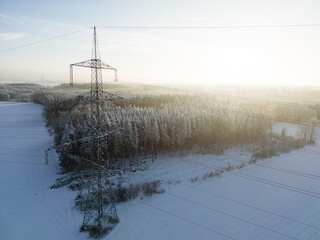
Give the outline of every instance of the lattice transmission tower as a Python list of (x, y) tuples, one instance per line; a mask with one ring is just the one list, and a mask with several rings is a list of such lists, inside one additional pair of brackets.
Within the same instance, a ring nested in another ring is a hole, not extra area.
[[(92, 161), (98, 162), (98, 207), (97, 211), (98, 215), (97, 218), (99, 231), (101, 232), (101, 220), (103, 216), (102, 188), (101, 181), (102, 175), (102, 171), (101, 167), (102, 163), (101, 152), (101, 145), (100, 141), (101, 129), (100, 110), (101, 106), (101, 102), (103, 91), (103, 85), (102, 76), (101, 63), (99, 51), (97, 43), (96, 31), (96, 27), (94, 27), (94, 37), (92, 50), (91, 67), (91, 90), (90, 94), (91, 99), (90, 104), (91, 102), (91, 118), (93, 129), (93, 135), (94, 137), (92, 147), (96, 146), (97, 148), (95, 153), (91, 148)], [(95, 121), (95, 124), (92, 123)]]
[[(73, 84), (73, 67), (78, 66), (76, 67), (81, 67), (92, 68), (92, 67), (95, 63), (94, 59), (95, 60), (94, 52), (92, 52), (92, 58), (89, 60), (84, 61), (76, 63), (70, 64), (70, 86), (74, 85)], [(99, 51), (97, 52), (99, 59), (98, 57), (99, 62), (98, 64), (101, 70), (102, 69), (113, 70), (115, 75), (115, 82), (118, 82), (118, 76), (117, 69), (107, 64), (102, 61), (101, 60), (99, 56)], [(94, 31), (96, 34), (96, 29), (94, 26)]]
[[(70, 154), (67, 154), (68, 157), (78, 162), (84, 161), (91, 164), (97, 168), (97, 183), (95, 188), (95, 181), (91, 184), (85, 202), (85, 207), (80, 209), (84, 211), (83, 224), (80, 231), (86, 231), (95, 230), (95, 237), (102, 237), (106, 231), (108, 231), (114, 227), (119, 221), (114, 200), (110, 195), (103, 195), (104, 191), (102, 181), (102, 169), (107, 170), (107, 173), (110, 177), (110, 163), (109, 154), (107, 153), (103, 157), (102, 150), (102, 139), (109, 134), (111, 134), (120, 130), (120, 128), (114, 129), (103, 133), (101, 117), (101, 109), (103, 104), (107, 101), (111, 101), (124, 98), (120, 96), (103, 91), (102, 69), (110, 69), (115, 70), (117, 81), (117, 70), (106, 64), (101, 61), (97, 40), (96, 27), (94, 27), (93, 42), (91, 60), (80, 63), (78, 64), (85, 64), (82, 66), (91, 68), (91, 88), (89, 92), (71, 98), (59, 103), (59, 107), (64, 108), (80, 104), (83, 105), (90, 104), (90, 110), (91, 128), (89, 136), (71, 142), (53, 146), (45, 150), (45, 163), (48, 164), (48, 152), (54, 149), (58, 149), (76, 142), (89, 142), (90, 150), (90, 159)], [(111, 184), (109, 188), (110, 193), (111, 195)], [(97, 223), (97, 229), (94, 227)], [(80, 66), (77, 64), (71, 64), (73, 65)]]
[(102, 70), (103, 66), (101, 61), (100, 56), (97, 39), (96, 28), (94, 26), (94, 35), (92, 51), (92, 57), (90, 61), (91, 73), (91, 87), (90, 94), (91, 116), (91, 122), (92, 126), (91, 133), (92, 138), (91, 145), (91, 153), (90, 160), (96, 163), (98, 168), (97, 177), (97, 189), (93, 188), (93, 193), (96, 197), (97, 202), (96, 207), (96, 214), (88, 213), (90, 212), (85, 213), (84, 219), (89, 218), (95, 215), (98, 226), (98, 236), (102, 236), (105, 223), (106, 224), (114, 224), (117, 220), (117, 215), (115, 206), (112, 200), (109, 198), (109, 205), (108, 212), (104, 214), (104, 201), (103, 197), (102, 174), (102, 168), (108, 168), (110, 164), (109, 159), (104, 160), (102, 156), (101, 139), (102, 134), (101, 117), (101, 110), (102, 104), (106, 101), (112, 100), (113, 95), (106, 97), (103, 91)]

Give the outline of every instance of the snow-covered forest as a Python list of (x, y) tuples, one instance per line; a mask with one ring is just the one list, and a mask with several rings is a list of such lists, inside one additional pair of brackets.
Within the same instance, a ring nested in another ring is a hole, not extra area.
[(47, 91), (52, 89), (49, 87), (42, 86), (37, 84), (25, 83), (14, 83), (10, 84), (0, 83), (0, 101), (8, 101), (12, 100), (15, 101), (31, 101), (31, 99), (32, 95), (38, 91)]
[[(192, 94), (151, 94), (147, 95), (137, 95), (105, 103), (102, 108), (101, 115), (103, 158), (109, 160), (117, 167), (131, 167), (135, 164), (140, 164), (135, 160), (139, 157), (150, 157), (154, 159), (160, 154), (186, 155), (190, 153), (206, 153), (221, 154), (226, 150), (238, 146), (244, 146), (252, 144), (258, 145), (263, 148), (271, 144), (276, 136), (271, 130), (275, 120), (297, 121), (301, 122), (306, 121), (316, 120), (317, 112), (311, 108), (303, 108), (296, 106), (283, 107), (262, 102), (235, 102), (229, 99), (220, 99), (214, 96), (204, 96)], [(72, 100), (66, 101), (68, 97), (63, 95), (38, 93), (33, 96), (34, 102), (42, 102), (45, 106), (45, 114), (50, 131), (55, 135), (56, 146), (62, 146), (57, 149), (60, 154), (61, 165), (68, 171), (86, 164), (75, 160), (75, 156), (90, 159), (91, 151), (96, 151), (90, 138), (92, 135), (90, 105), (80, 104)], [(302, 126), (298, 138), (306, 143), (312, 143), (313, 126)], [(286, 135), (284, 131), (281, 135)], [(61, 105), (63, 101), (67, 102)]]

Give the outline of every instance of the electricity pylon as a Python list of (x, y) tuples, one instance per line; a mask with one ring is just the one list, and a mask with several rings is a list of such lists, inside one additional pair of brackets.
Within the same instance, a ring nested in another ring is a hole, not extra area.
[[(99, 51), (97, 43), (96, 31), (96, 27), (94, 27), (94, 36), (92, 52), (91, 65), (91, 121), (96, 121), (94, 125), (92, 122), (93, 129), (93, 136), (97, 137), (93, 140), (93, 146), (97, 147), (96, 151), (91, 150), (91, 154), (93, 158), (92, 161), (98, 162), (98, 179), (97, 183), (98, 187), (98, 207), (97, 211), (98, 215), (97, 218), (98, 224), (99, 234), (101, 234), (101, 220), (103, 216), (102, 188), (101, 182), (102, 174), (101, 164), (102, 166), (101, 146), (100, 138), (101, 132), (101, 122), (100, 115), (101, 101), (103, 93), (102, 71), (101, 69), (102, 65), (101, 63)], [(95, 114), (95, 116), (92, 115)]]
[[(106, 100), (110, 100), (114, 99), (112, 94), (106, 97), (103, 91), (102, 70), (103, 66), (101, 61), (98, 47), (96, 31), (96, 27), (94, 27), (94, 35), (92, 51), (92, 56), (90, 61), (91, 73), (91, 87), (90, 94), (91, 116), (91, 121), (92, 127), (91, 134), (92, 138), (91, 145), (91, 151), (90, 161), (95, 163), (98, 168), (97, 177), (97, 192), (93, 186), (92, 196), (97, 200), (96, 207), (96, 214), (92, 214), (92, 211), (89, 210), (84, 212), (84, 225), (86, 225), (85, 221), (89, 221), (95, 215), (98, 229), (97, 235), (100, 237), (104, 234), (104, 223), (111, 224), (116, 224), (118, 220), (115, 206), (110, 197), (108, 210), (109, 209), (107, 213), (104, 213), (103, 188), (102, 183), (102, 168), (108, 168), (110, 164), (109, 159), (104, 160), (102, 157), (101, 138), (102, 134), (101, 117), (101, 109), (102, 105)], [(88, 196), (90, 199), (90, 192)]]
[[(109, 159), (104, 160), (102, 156), (101, 138), (105, 137), (106, 133), (102, 134), (101, 107), (104, 102), (113, 100), (122, 99), (123, 97), (103, 91), (102, 70), (105, 67), (100, 58), (96, 32), (96, 27), (94, 27), (94, 37), (93, 41), (92, 54), (89, 67), (91, 68), (91, 92), (71, 98), (59, 103), (59, 107), (66, 108), (71, 106), (69, 105), (86, 104), (90, 104), (91, 108), (90, 119), (91, 117), (91, 127), (90, 136), (73, 141), (73, 142), (84, 141), (90, 142), (90, 160), (88, 159), (70, 154), (67, 156), (77, 161), (85, 161), (98, 168), (97, 175), (97, 188), (92, 184), (87, 196), (85, 204), (83, 223), (82, 230), (89, 230), (93, 226), (92, 221), (94, 218), (98, 226), (96, 234), (97, 237), (102, 237), (106, 229), (105, 224), (109, 227), (118, 223), (118, 219), (115, 205), (110, 196), (107, 201), (109, 204), (106, 208), (104, 205), (102, 179), (102, 169), (108, 170), (110, 163)], [(59, 148), (72, 143), (71, 142), (49, 148), (45, 152), (45, 157), (46, 165), (48, 162), (48, 151)], [(112, 131), (107, 132), (112, 134)], [(120, 129), (114, 129), (117, 131)]]
[[(90, 60), (88, 60), (76, 63), (70, 64), (70, 86), (74, 85), (73, 84), (73, 66), (82, 67), (92, 68), (95, 64), (99, 65), (99, 69), (102, 69), (113, 70), (115, 74), (115, 82), (119, 82), (118, 81), (117, 69), (101, 61), (99, 55), (99, 51), (97, 51), (98, 56), (97, 57), (99, 58), (94, 58), (96, 57), (94, 54), (94, 50), (93, 48), (92, 57)], [(94, 26), (94, 33), (96, 33), (96, 29)], [(96, 61), (97, 60), (99, 61)]]

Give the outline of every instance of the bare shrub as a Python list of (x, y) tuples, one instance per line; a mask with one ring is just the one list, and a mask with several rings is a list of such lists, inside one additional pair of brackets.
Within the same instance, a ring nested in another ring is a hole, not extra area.
[(219, 171), (213, 172), (214, 171), (207, 173), (203, 176), (202, 180), (206, 180), (207, 178), (211, 178), (216, 176), (220, 176), (221, 174)]
[(142, 192), (147, 196), (151, 196), (155, 193), (163, 193), (164, 191), (164, 189), (159, 189), (159, 187), (161, 184), (159, 180), (156, 180), (151, 182), (145, 183), (143, 183), (141, 187), (142, 188)]
[(277, 156), (282, 153), (287, 153), (291, 151), (291, 150), (298, 149), (304, 147), (305, 144), (307, 144), (307, 141), (303, 139), (297, 139), (290, 136), (285, 136), (281, 135), (283, 136), (274, 137), (272, 141), (271, 141), (267, 144), (259, 148), (252, 154), (251, 159), (249, 163), (254, 163), (259, 159), (263, 159), (270, 158), (274, 156)]
[(195, 182), (198, 181), (198, 176), (194, 177), (188, 180), (191, 182)]

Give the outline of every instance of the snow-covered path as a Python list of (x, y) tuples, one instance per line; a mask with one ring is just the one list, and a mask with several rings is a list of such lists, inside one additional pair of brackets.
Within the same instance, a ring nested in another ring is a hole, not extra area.
[(185, 240), (206, 239), (268, 240), (273, 239), (311, 239), (316, 240), (320, 239), (320, 164), (319, 145), (307, 146), (304, 151), (299, 150), (263, 161), (229, 173), (225, 173), (218, 177), (192, 183), (184, 182), (171, 187), (164, 194), (160, 194), (151, 198), (139, 199), (118, 206), (118, 210), (121, 221), (118, 226), (107, 239), (117, 240), (124, 239), (181, 239)]
[(32, 103), (20, 103), (0, 102), (0, 239), (10, 240), (43, 239), (49, 240), (66, 239), (82, 239), (84, 235), (79, 235), (79, 227), (81, 223), (82, 217), (74, 208), (74, 201), (75, 193), (65, 189), (49, 190), (48, 187), (53, 183), (57, 176), (57, 170), (58, 166), (56, 152), (50, 152), (49, 157), (49, 166), (44, 165), (44, 153), (45, 149), (53, 145), (53, 139), (48, 135), (42, 115), (42, 106)]

